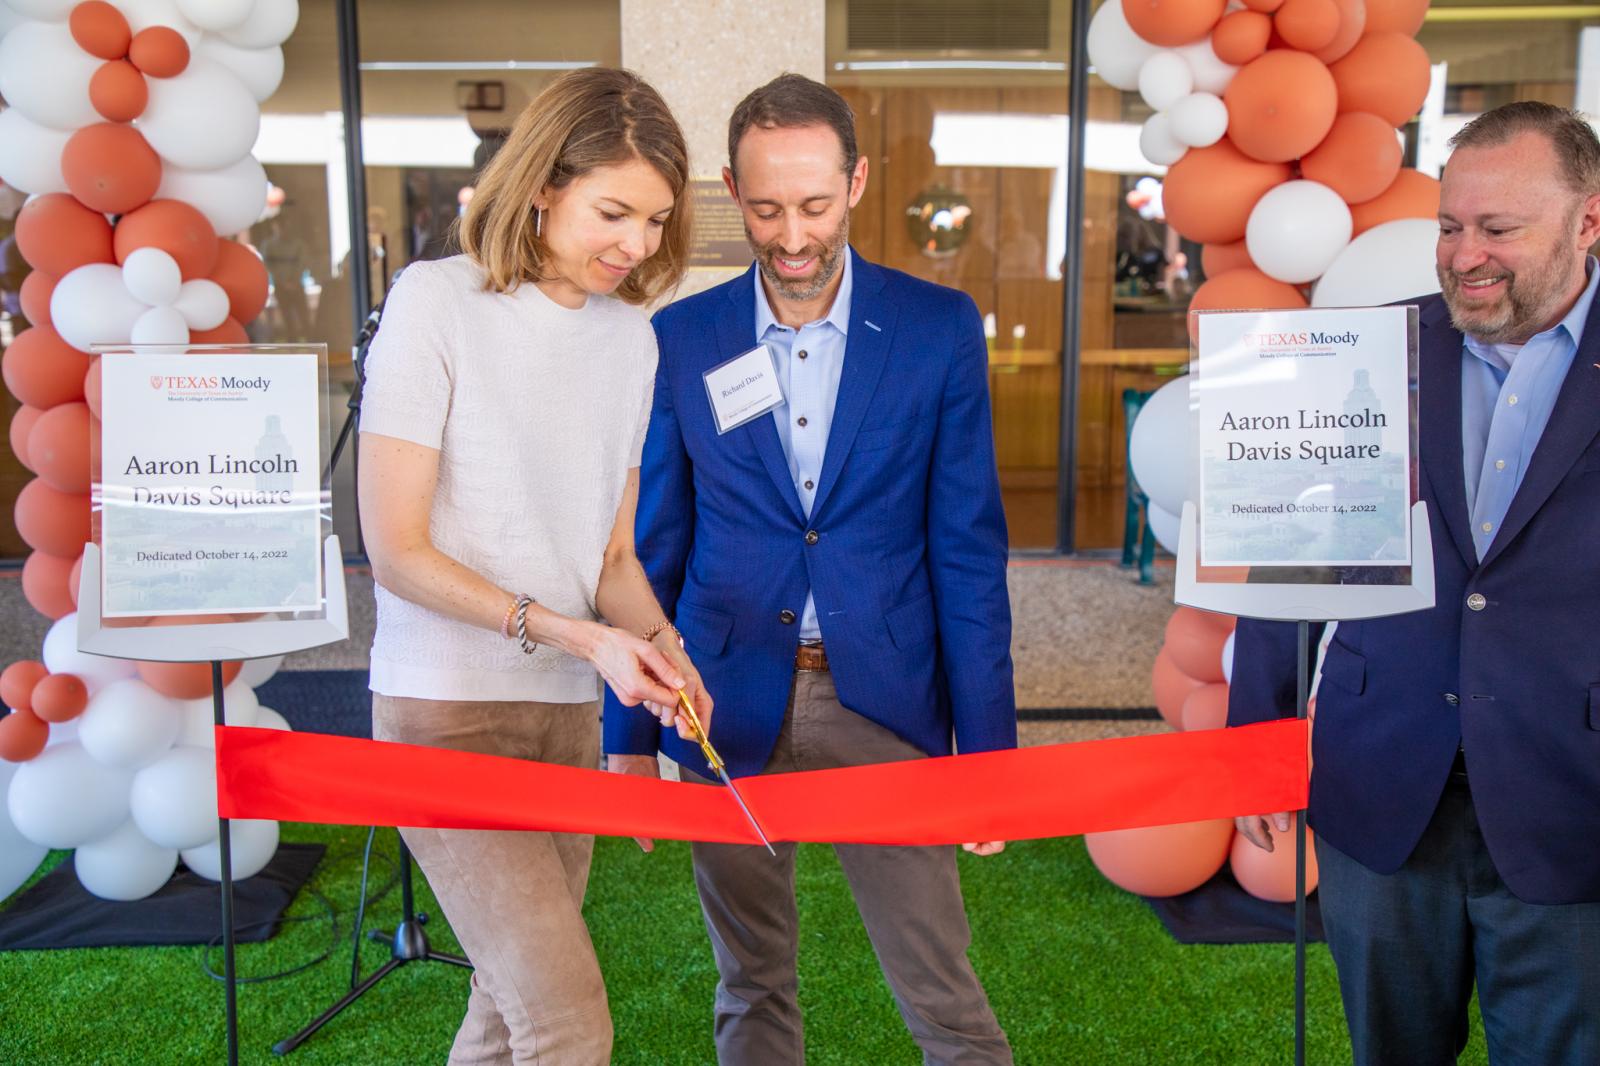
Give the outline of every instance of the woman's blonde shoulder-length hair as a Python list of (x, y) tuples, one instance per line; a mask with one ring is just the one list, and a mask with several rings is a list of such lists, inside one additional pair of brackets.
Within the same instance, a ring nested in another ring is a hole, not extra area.
[(667, 183), (675, 200), (657, 251), (632, 271), (614, 294), (630, 304), (645, 304), (679, 285), (686, 269), (690, 240), (688, 152), (681, 129), (658, 92), (631, 71), (595, 67), (568, 72), (544, 89), (519, 116), (504, 144), (481, 173), (466, 212), (459, 221), (459, 241), (463, 251), (485, 271), (489, 290), (506, 293), (545, 276), (549, 250), (535, 234), (533, 200), (544, 189), (559, 189), (598, 168), (639, 159), (653, 166)]

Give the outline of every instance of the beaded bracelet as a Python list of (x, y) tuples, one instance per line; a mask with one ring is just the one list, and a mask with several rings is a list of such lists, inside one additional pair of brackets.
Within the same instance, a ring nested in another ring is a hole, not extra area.
[(518, 597), (515, 612), (515, 633), (523, 652), (530, 655), (534, 653), (538, 645), (527, 637), (526, 630), (526, 615), (528, 607), (535, 602), (531, 596), (524, 594)]
[(512, 636), (511, 626), (514, 620), (520, 597), (514, 596), (505, 611), (499, 629), (500, 634), (503, 639), (510, 640)]

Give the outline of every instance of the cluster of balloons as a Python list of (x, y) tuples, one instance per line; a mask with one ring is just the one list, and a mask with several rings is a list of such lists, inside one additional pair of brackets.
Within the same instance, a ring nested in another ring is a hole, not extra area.
[[(35, 848), (77, 848), (77, 874), (89, 890), (112, 899), (139, 898), (164, 884), (179, 858), (203, 875), (216, 869), (214, 777), (210, 764), (210, 674), (206, 664), (123, 663), (77, 653), (74, 633), (82, 551), (91, 536), (91, 440), (101, 408), (101, 379), (93, 345), (247, 343), (244, 325), (262, 312), (270, 292), (266, 268), (255, 251), (231, 238), (261, 218), (270, 186), (251, 150), (259, 133), (260, 105), (283, 80), (283, 44), (298, 23), (298, 0), (0, 0), (0, 181), (30, 195), (16, 217), (15, 245), (30, 267), (19, 297), (30, 328), (18, 334), (0, 358), (0, 376), (22, 406), (8, 427), (12, 452), (36, 477), (20, 491), (15, 526), (32, 551), (23, 567), (23, 593), (34, 608), (54, 621), (39, 661), (13, 664), (0, 679), (0, 761), (24, 764), (6, 771), (0, 837), (19, 834)], [(229, 664), (229, 722), (277, 726), (282, 717), (257, 705), (251, 689), (277, 667)], [(242, 877), (267, 862), (276, 846), (276, 824), (235, 827), (235, 867)], [(11, 892), (38, 863), (13, 849), (0, 869), (0, 896)]]
[(1430, 59), (1416, 40), (1429, 0), (1110, 0), (1098, 10), (1089, 31), (1089, 57), (1101, 79), (1120, 89), (1139, 92), (1155, 113), (1141, 131), (1141, 149), (1153, 165), (1167, 167), (1162, 199), (1168, 224), (1201, 245), (1206, 281), (1192, 299), (1194, 309), (1284, 308), (1376, 305), (1438, 290), (1432, 262), (1439, 183), (1403, 163), (1397, 129), (1421, 108), (1430, 86)]

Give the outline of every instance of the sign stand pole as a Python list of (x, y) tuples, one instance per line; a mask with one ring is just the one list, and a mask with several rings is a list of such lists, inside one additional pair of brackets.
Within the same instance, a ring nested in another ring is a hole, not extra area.
[[(219, 815), (219, 839), (221, 921), (223, 930), (226, 1026), (228, 1066), (238, 1066), (237, 981), (235, 966), (235, 930), (233, 918), (233, 880), (232, 875), (230, 821)], [(211, 668), (214, 720), (216, 726), (224, 726), (224, 689), (221, 660), (211, 660)]]
[[(1306, 923), (1307, 895), (1307, 851), (1306, 810), (1296, 811), (1295, 842), (1296, 851), (1294, 936), (1295, 942), (1295, 1066), (1304, 1066), (1306, 1034), (1306, 963), (1307, 941)], [(1302, 619), (1297, 622), (1297, 719), (1304, 720), (1308, 717), (1310, 666), (1309, 621)]]

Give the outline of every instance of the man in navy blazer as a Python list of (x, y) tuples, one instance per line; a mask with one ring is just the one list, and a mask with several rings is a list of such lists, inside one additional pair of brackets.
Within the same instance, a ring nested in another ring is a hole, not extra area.
[[(1013, 747), (1017, 742), (1006, 578), (1007, 542), (991, 431), (985, 340), (977, 308), (968, 296), (867, 262), (847, 246), (849, 210), (864, 192), (868, 163), (856, 151), (853, 114), (837, 92), (797, 75), (785, 75), (747, 96), (730, 121), (728, 186), (742, 212), (756, 264), (741, 278), (672, 304), (654, 316), (661, 354), (654, 408), (643, 456), (637, 530), (640, 560), (718, 705), (712, 738), (734, 775), (814, 769)], [(841, 845), (835, 849), (903, 1018), (928, 1062), (1010, 1063), (1010, 1049), (966, 956), (970, 936), (952, 849)], [(778, 859), (750, 846), (695, 844), (694, 867), (719, 972), (715, 1033), (721, 1063), (804, 1063), (803, 1031), (796, 995), (797, 926), (792, 845), (778, 844)], [(704, 374), (760, 345), (782, 387), (782, 400), (770, 411), (720, 434)], [(653, 716), (607, 701), (604, 735), (612, 769), (654, 775), (658, 748), (689, 771), (707, 773), (698, 748), (660, 730)], [(991, 855), (1004, 845), (987, 841), (966, 848)]]
[[(1600, 236), (1600, 141), (1577, 114), (1542, 103), (1517, 103), (1487, 113), (1458, 133), (1442, 181), (1437, 263), (1443, 296), (1420, 300), (1420, 488), (1430, 514), (1437, 604), (1427, 611), (1338, 625), (1323, 662), (1315, 716), (1309, 822), (1315, 830), (1322, 911), (1358, 1064), (1452, 1064), (1467, 1038), (1469, 1000), (1476, 983), (1492, 1063), (1581, 1064), (1600, 1063), (1600, 307), (1594, 300), (1600, 277), (1586, 251)], [(1241, 621), (1236, 638), (1230, 725), (1292, 713), (1295, 697), (1295, 630), (1283, 624)], [(1240, 819), (1240, 831), (1269, 850), (1287, 815)]]

